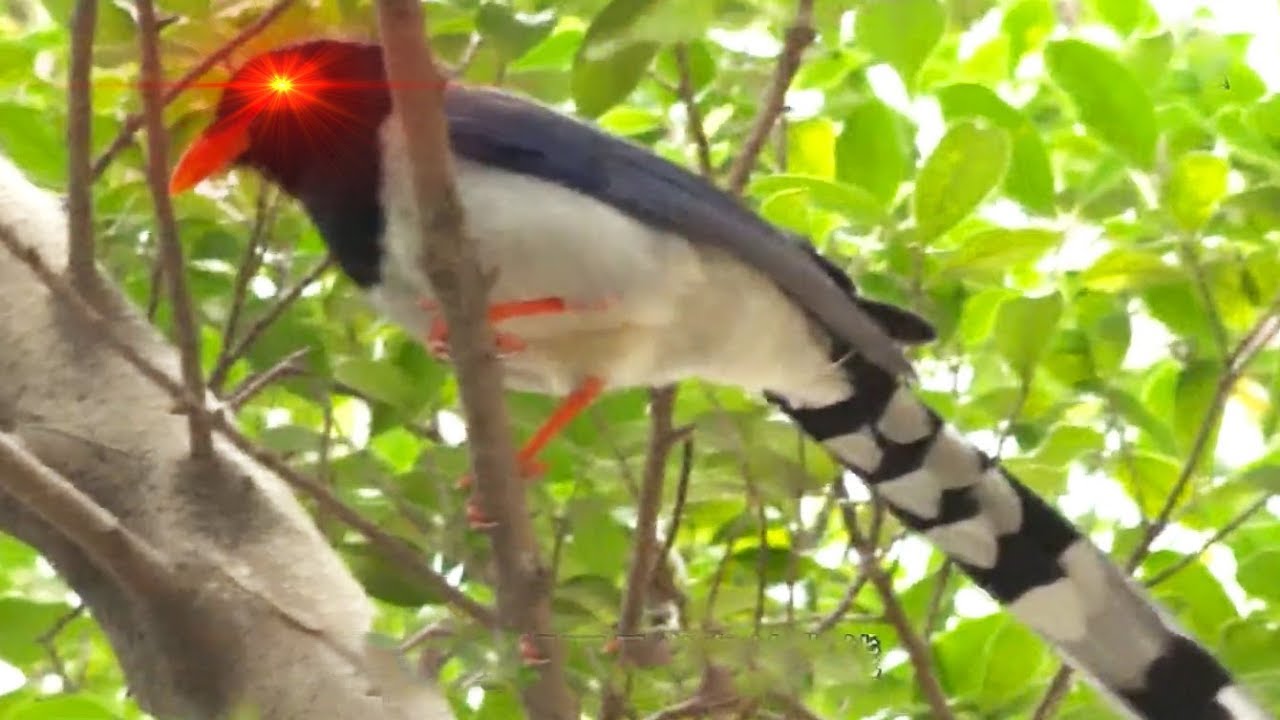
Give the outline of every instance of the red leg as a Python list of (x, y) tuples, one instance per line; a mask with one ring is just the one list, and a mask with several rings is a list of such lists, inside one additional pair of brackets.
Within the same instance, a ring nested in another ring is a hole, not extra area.
[[(496, 324), (509, 319), (547, 315), (561, 314), (578, 309), (599, 309), (608, 303), (586, 304), (579, 307), (571, 304), (562, 298), (554, 297), (496, 303), (488, 307), (487, 318), (490, 324)], [(438, 356), (447, 356), (447, 347), (449, 332), (447, 325), (443, 317), (437, 316), (433, 322), (427, 340), (428, 348)], [(518, 337), (496, 331), (495, 338), (499, 351), (506, 353), (518, 352), (526, 346)], [(423, 309), (434, 312), (438, 309), (438, 303), (424, 299), (420, 304)]]
[[(523, 478), (529, 479), (541, 474), (545, 469), (536, 456), (549, 442), (598, 397), (604, 388), (603, 380), (594, 376), (588, 378), (564, 399), (552, 414), (523, 446), (517, 455), (518, 468)], [(476, 528), (493, 526), (473, 502), (468, 504), (468, 521)], [(459, 487), (466, 490), (474, 483), (469, 473), (459, 481)]]

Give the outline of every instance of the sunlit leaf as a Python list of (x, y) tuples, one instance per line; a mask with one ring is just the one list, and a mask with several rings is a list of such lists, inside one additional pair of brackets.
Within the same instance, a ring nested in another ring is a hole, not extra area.
[(1009, 163), (1010, 145), (1007, 133), (1002, 129), (982, 126), (971, 122), (962, 122), (955, 125), (940, 142), (921, 169), (914, 197), (914, 215), (925, 242), (946, 231), (972, 212), (1002, 180)]
[(1148, 168), (1154, 161), (1157, 128), (1154, 107), (1146, 89), (1139, 84), (1129, 71), (1110, 54), (1096, 46), (1077, 40), (1065, 40), (1052, 43), (1046, 48), (1045, 57), (1047, 68), (1054, 81), (1070, 95), (1082, 121), (1102, 138), (1113, 145), (1136, 164)]

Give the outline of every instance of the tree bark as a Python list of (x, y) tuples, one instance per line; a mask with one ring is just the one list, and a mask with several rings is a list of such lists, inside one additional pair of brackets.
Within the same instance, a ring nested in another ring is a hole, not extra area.
[[(417, 720), (453, 717), (438, 688), (416, 677), (393, 653), (368, 639), (374, 609), (364, 592), (280, 479), (219, 438), (209, 460), (190, 457), (187, 423), (170, 396), (131, 367), (22, 263), (0, 247), (0, 429), (112, 515), (129, 532), (160, 553), (171, 570), (171, 588), (126, 586), (101, 562), (102, 553), (85, 554), (68, 534), (0, 490), (0, 528), (39, 549), (86, 604), (111, 641), (133, 694), (144, 709), (160, 718), (215, 719), (242, 712), (263, 720), (334, 718)], [(0, 156), (0, 228), (61, 273), (66, 267), (66, 221), (59, 200), (34, 186)], [(85, 297), (101, 311), (115, 335), (174, 378), (180, 377), (177, 351), (107, 282)]]

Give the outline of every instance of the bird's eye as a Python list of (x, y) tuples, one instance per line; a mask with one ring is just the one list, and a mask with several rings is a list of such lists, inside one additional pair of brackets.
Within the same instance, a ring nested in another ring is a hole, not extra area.
[(290, 94), (295, 88), (293, 79), (287, 75), (277, 74), (270, 78), (268, 85), (271, 90), (278, 94)]

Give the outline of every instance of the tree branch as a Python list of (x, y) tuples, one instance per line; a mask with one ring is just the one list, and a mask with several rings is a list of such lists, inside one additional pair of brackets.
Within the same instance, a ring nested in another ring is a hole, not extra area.
[[(294, 0), (280, 0), (253, 23), (206, 57), (174, 83), (168, 85), (160, 100), (163, 105), (169, 104), (198, 79), (241, 46), (260, 33), (280, 16), (293, 4)], [(92, 170), (92, 179), (98, 179), (113, 159), (129, 145), (134, 135), (144, 124), (144, 115), (139, 113), (131, 115), (126, 119), (117, 136), (103, 153), (95, 160)]]
[(761, 108), (757, 115), (740, 152), (729, 170), (727, 185), (734, 194), (741, 194), (769, 135), (784, 107), (785, 94), (795, 74), (799, 68), (803, 52), (812, 42), (816, 35), (813, 25), (813, 0), (798, 0), (796, 15), (792, 25), (787, 31), (784, 46), (780, 54), (771, 83), (761, 102)]
[(304, 290), (321, 276), (332, 265), (332, 256), (326, 256), (292, 287), (279, 296), (278, 300), (236, 341), (229, 335), (223, 335), (224, 349), (209, 377), (209, 386), (216, 392), (220, 392), (233, 365), (244, 355), (263, 332), (283, 314), (301, 295)]
[(692, 84), (689, 62), (687, 44), (682, 42), (675, 45), (673, 51), (677, 66), (679, 81), (677, 91), (686, 109), (688, 132), (695, 146), (700, 171), (706, 178), (711, 178), (714, 171), (711, 159), (709, 141), (705, 133), (701, 111), (697, 105)]
[(118, 519), (24, 447), (19, 439), (7, 433), (0, 433), (0, 488), (34, 512), (79, 548), (98, 569), (114, 578), (120, 586), (144, 595), (172, 598), (176, 593), (175, 581), (168, 562), (158, 551), (122, 525)]
[(359, 532), (388, 558), (411, 576), (422, 582), (447, 602), (486, 627), (497, 627), (498, 621), (492, 610), (467, 596), (430, 568), (411, 545), (387, 533), (343, 502), (326, 486), (297, 472), (277, 456), (262, 448), (241, 433), (223, 413), (211, 412), (202, 403), (189, 395), (184, 387), (143, 357), (131, 346), (116, 335), (97, 309), (87, 302), (62, 278), (48, 268), (35, 250), (20, 243), (7, 227), (0, 225), (0, 243), (27, 266), (58, 298), (74, 311), (99, 338), (141, 374), (168, 394), (181, 412), (203, 415), (211, 425), (237, 448), (295, 488), (309, 495), (322, 511), (330, 514)]
[[(144, 120), (147, 133), (147, 175), (155, 209), (157, 234), (170, 296), (175, 332), (180, 352), (182, 376), (188, 393), (192, 398), (205, 398), (205, 389), (200, 360), (200, 337), (191, 297), (186, 282), (183, 251), (179, 243), (175, 217), (167, 189), (168, 163), (168, 136), (162, 117), (163, 102), (158, 94), (163, 77), (157, 44), (158, 33), (152, 0), (139, 0), (136, 4), (138, 14)], [(212, 455), (211, 433), (207, 422), (200, 413), (188, 414), (191, 453), (194, 458), (206, 458)]]
[(616, 629), (616, 633), (621, 643), (620, 656), (626, 658), (627, 639), (637, 635), (641, 616), (650, 585), (650, 577), (656, 560), (658, 547), (656, 527), (658, 515), (661, 507), (667, 457), (673, 444), (678, 441), (680, 435), (672, 426), (672, 416), (676, 389), (673, 385), (651, 390), (650, 414), (651, 427), (637, 515), (635, 541)]
[(443, 108), (444, 80), (425, 41), (423, 12), (417, 0), (380, 0), (377, 4), (380, 32), (393, 104), (404, 127), (423, 244), (419, 265), (428, 278), (450, 330), (450, 353), (455, 358), (460, 394), (467, 423), (478, 505), (497, 525), (489, 529), (496, 565), (499, 618), (522, 633), (524, 643), (536, 644), (546, 663), (541, 663), (535, 680), (521, 689), (524, 705), (534, 719), (577, 720), (578, 701), (568, 686), (564, 668), (564, 650), (552, 631), (550, 595), (522, 484), (518, 483), (510, 424), (502, 393), (501, 369), (494, 354), (492, 333), (487, 323), (487, 284), (479, 265), (474, 245), (466, 236), (465, 219), (453, 180), (453, 165)]
[[(273, 219), (275, 204), (269, 201), (269, 193), (265, 182), (260, 185), (255, 207), (255, 215), (246, 248), (233, 281), (231, 303), (222, 333), (222, 344), (214, 364), (215, 369), (223, 366), (238, 329), (241, 316), (248, 293), (251, 280), (261, 265), (262, 259), (261, 248), (267, 233), (266, 229)], [(217, 385), (211, 381), (210, 385), (216, 389)]]
[(92, 110), (92, 92), (91, 83), (93, 42), (97, 13), (97, 0), (78, 0), (71, 19), (71, 48), (68, 72), (67, 105), (68, 184), (67, 193), (68, 215), (68, 271), (77, 287), (87, 287), (96, 279), (95, 254), (91, 190), (92, 180), (90, 165)]

